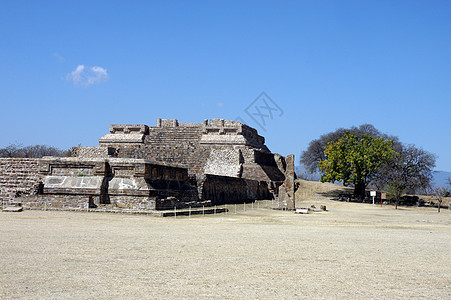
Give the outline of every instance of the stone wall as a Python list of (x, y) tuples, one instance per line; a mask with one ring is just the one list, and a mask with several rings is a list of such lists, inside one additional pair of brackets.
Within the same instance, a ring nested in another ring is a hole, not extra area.
[(267, 182), (231, 177), (206, 174), (201, 182), (202, 196), (203, 199), (211, 201), (212, 205), (217, 205), (239, 203), (256, 200), (271, 199), (272, 196), (268, 188)]
[(57, 195), (42, 195), (32, 195), (19, 198), (23, 207), (27, 209), (51, 209), (59, 210), (70, 209), (84, 209), (89, 208), (90, 203), (97, 201), (94, 197), (86, 195), (67, 195), (63, 194)]
[(212, 149), (204, 169), (204, 173), (208, 174), (240, 178), (242, 174), (242, 164), (244, 160), (240, 150), (226, 150)]
[(72, 157), (76, 157), (95, 158), (106, 158), (111, 156), (114, 155), (114, 151), (115, 149), (111, 147), (84, 147), (79, 146), (75, 147), (72, 147)]
[(188, 168), (190, 174), (195, 175), (203, 174), (203, 167), (208, 158), (210, 153), (210, 149), (200, 147), (177, 145), (179, 146), (164, 144), (152, 144), (137, 148), (116, 148), (116, 157), (121, 158), (125, 158), (146, 159), (171, 164), (183, 166)]
[(160, 209), (188, 206), (195, 206), (199, 199), (196, 184), (190, 181), (187, 169), (172, 165), (141, 159), (119, 158), (68, 158), (46, 157), (39, 161), (39, 172), (42, 176), (43, 186), (40, 195), (21, 198), (24, 208), (75, 209), (106, 207), (116, 209)]
[(26, 195), (35, 193), (39, 182), (43, 178), (38, 174), (39, 164), (39, 159), (27, 158), (0, 158), (0, 199), (6, 201), (12, 200), (17, 196)]

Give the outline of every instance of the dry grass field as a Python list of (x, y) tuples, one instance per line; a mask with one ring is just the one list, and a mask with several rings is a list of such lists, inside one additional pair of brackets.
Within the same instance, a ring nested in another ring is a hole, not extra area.
[(399, 208), (332, 201), (323, 194), (337, 188), (333, 185), (321, 184), (309, 187), (309, 182), (302, 182), (297, 205), (303, 207), (326, 205), (329, 211), (301, 215), (262, 207), (226, 214), (171, 218), (162, 218), (134, 215), (98, 213), (31, 211), (19, 213), (0, 213), (0, 298), (5, 299), (190, 299), (369, 299), (451, 299), (451, 211), (444, 209), (439, 215), (434, 208)]

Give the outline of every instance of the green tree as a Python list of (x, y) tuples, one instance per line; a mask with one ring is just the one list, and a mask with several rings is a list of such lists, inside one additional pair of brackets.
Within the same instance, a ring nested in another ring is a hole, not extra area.
[(357, 127), (354, 126), (348, 129), (340, 128), (326, 134), (321, 135), (318, 139), (312, 140), (309, 144), (308, 148), (302, 152), (300, 162), (302, 164), (305, 166), (307, 171), (311, 173), (316, 173), (318, 170), (318, 164), (320, 161), (325, 159), (325, 155), (324, 151), (328, 143), (337, 141), (341, 138), (348, 132), (355, 133), (359, 137), (365, 134), (370, 135), (374, 137), (382, 137), (385, 139), (391, 138), (394, 144), (394, 148), (397, 152), (400, 147), (400, 143), (397, 136), (389, 136), (386, 134), (382, 133), (371, 124), (363, 124)]
[(341, 181), (345, 186), (354, 185), (354, 196), (362, 201), (365, 196), (365, 191), (367, 186), (379, 168), (380, 168), (396, 154), (393, 148), (393, 139), (382, 137), (377, 137), (367, 134), (363, 134), (359, 136), (352, 132), (348, 131), (337, 141), (328, 143), (324, 151), (325, 159), (321, 160), (318, 165), (322, 174), (321, 182), (328, 182)]

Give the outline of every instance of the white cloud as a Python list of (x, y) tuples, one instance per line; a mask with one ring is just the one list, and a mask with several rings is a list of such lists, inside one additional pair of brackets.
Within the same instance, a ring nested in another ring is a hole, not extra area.
[(222, 107), (224, 105), (223, 102), (219, 102), (216, 104), (218, 107)]
[(78, 65), (75, 70), (70, 73), (66, 75), (66, 79), (72, 81), (74, 84), (82, 86), (88, 86), (99, 83), (107, 81), (109, 78), (109, 76), (106, 69), (99, 66), (87, 67), (83, 65)]
[(65, 58), (58, 53), (56, 52), (52, 54), (54, 55), (53, 56), (61, 62), (65, 62)]

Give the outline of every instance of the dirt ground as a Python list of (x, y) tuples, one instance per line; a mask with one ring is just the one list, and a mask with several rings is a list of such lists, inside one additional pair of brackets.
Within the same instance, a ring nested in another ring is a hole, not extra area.
[(0, 213), (0, 299), (109, 299), (113, 298), (178, 299), (295, 299), (299, 298), (318, 299), (368, 299), (404, 299), (408, 298), (451, 299), (451, 211), (446, 209), (439, 214), (436, 209), (428, 208), (384, 207), (328, 200), (323, 194), (303, 189), (296, 206), (303, 207), (326, 205), (329, 211), (303, 215), (261, 207), (271, 201), (261, 202), (260, 208), (242, 210), (241, 205), (236, 213), (202, 216), (162, 218), (138, 215), (98, 213), (36, 211), (25, 211), (21, 213)]

